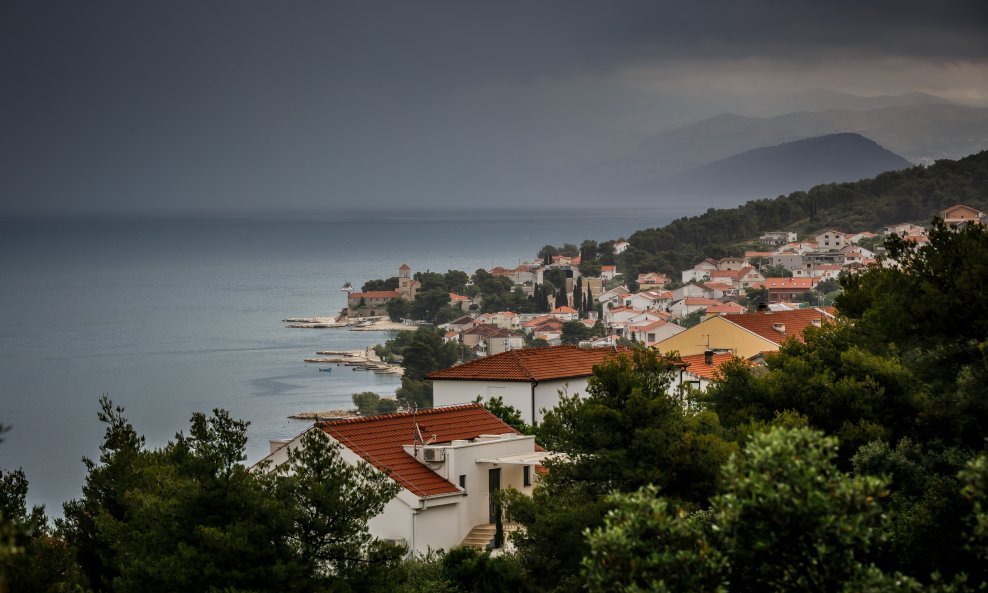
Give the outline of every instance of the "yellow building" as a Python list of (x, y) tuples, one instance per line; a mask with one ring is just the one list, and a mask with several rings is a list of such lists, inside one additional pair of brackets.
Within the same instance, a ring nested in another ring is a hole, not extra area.
[(684, 356), (700, 354), (708, 350), (726, 350), (741, 358), (749, 358), (763, 352), (777, 351), (784, 341), (791, 338), (800, 339), (806, 327), (813, 326), (818, 327), (835, 319), (831, 310), (824, 308), (809, 308), (790, 311), (764, 312), (710, 317), (695, 326), (655, 344), (656, 348), (665, 353), (675, 351)]

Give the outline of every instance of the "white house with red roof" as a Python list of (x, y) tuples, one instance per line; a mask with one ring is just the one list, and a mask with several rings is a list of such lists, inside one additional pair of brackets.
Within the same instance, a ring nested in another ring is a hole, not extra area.
[(727, 362), (737, 360), (736, 356), (728, 351), (720, 351), (708, 350), (703, 353), (684, 356), (680, 357), (684, 365), (681, 381), (684, 385), (688, 385), (697, 391), (705, 391), (710, 383), (719, 377), (720, 367)]
[(687, 297), (674, 303), (668, 308), (673, 317), (678, 319), (712, 306), (722, 305), (719, 301), (703, 297)]
[[(533, 436), (523, 435), (476, 403), (443, 408), (320, 422), (308, 430), (322, 430), (341, 447), (342, 459), (351, 464), (367, 463), (386, 474), (402, 487), (399, 494), (386, 505), (383, 512), (368, 522), (369, 533), (375, 537), (404, 544), (413, 553), (426, 553), (430, 550), (446, 550), (463, 544), (486, 549), (494, 537), (492, 494), (509, 487), (530, 495), (537, 478), (537, 469), (549, 454), (536, 444)], [(304, 433), (287, 442), (272, 442), (272, 452), (262, 460), (275, 466), (288, 462), (288, 451), (300, 446)]]
[(643, 310), (625, 306), (619, 306), (603, 310), (603, 322), (607, 325), (615, 323), (625, 323), (642, 314)]
[(630, 290), (624, 285), (620, 285), (602, 293), (595, 298), (606, 310), (609, 305), (616, 305), (623, 304), (622, 298), (626, 295), (630, 294)]
[(715, 305), (711, 305), (705, 308), (705, 316), (720, 315), (732, 315), (745, 313), (747, 309), (738, 303), (728, 301), (730, 302), (720, 302)]
[(615, 265), (601, 265), (600, 278), (606, 282), (613, 279), (617, 274), (617, 270)]
[(661, 341), (680, 333), (686, 329), (672, 322), (659, 319), (661, 320), (648, 320), (637, 322), (627, 324), (624, 331), (625, 336), (629, 339), (640, 343), (648, 347), (652, 346)]
[(568, 345), (554, 347), (521, 349), (479, 359), (434, 372), (427, 376), (433, 383), (433, 401), (437, 407), (474, 401), (479, 396), (483, 402), (493, 397), (501, 397), (505, 404), (513, 406), (520, 411), (524, 421), (528, 423), (542, 422), (543, 410), (553, 408), (558, 403), (560, 391), (570, 394), (586, 392), (587, 383), (594, 366), (616, 353), (614, 349), (585, 349)]
[(553, 309), (550, 313), (551, 316), (564, 321), (571, 321), (579, 319), (579, 312), (568, 306), (561, 306)]
[(630, 307), (641, 310), (663, 310), (673, 302), (672, 292), (664, 290), (648, 290), (633, 294), (628, 294), (623, 297), (624, 305)]

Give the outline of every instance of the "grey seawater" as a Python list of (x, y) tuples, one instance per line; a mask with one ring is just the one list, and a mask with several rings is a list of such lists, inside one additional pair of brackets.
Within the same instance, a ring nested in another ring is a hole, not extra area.
[(57, 515), (64, 501), (79, 495), (85, 473), (81, 456), (97, 457), (103, 429), (96, 417), (98, 399), (103, 392), (126, 409), (127, 416), (151, 446), (159, 446), (187, 427), (191, 414), (220, 407), (249, 422), (248, 463), (266, 454), (268, 439), (289, 437), (305, 429), (307, 422), (286, 419), (290, 413), (347, 406), (353, 393), (364, 390), (393, 394), (398, 378), (341, 368), (325, 374), (302, 360), (320, 350), (362, 348), (389, 338), (385, 333), (289, 329), (281, 321), (288, 316), (334, 315), (345, 305), (344, 280), (358, 287), (367, 279), (392, 276), (403, 261), (415, 271), (473, 270), (531, 259), (543, 244), (612, 239), (672, 220), (673, 212), (578, 212), (561, 215), (548, 212), (399, 213), (386, 217), (353, 214), (316, 222), (237, 220), (0, 220), (0, 424), (11, 426), (0, 445), (0, 469), (25, 468), (30, 482), (30, 501)]

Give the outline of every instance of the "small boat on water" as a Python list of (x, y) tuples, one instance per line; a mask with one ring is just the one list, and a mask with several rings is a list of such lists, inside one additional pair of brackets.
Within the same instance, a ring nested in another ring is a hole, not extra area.
[(322, 372), (332, 372), (333, 369), (331, 368), (320, 368), (319, 371)]
[(353, 291), (353, 287), (350, 281), (346, 281), (343, 285), (341, 289), (342, 291), (347, 292)]

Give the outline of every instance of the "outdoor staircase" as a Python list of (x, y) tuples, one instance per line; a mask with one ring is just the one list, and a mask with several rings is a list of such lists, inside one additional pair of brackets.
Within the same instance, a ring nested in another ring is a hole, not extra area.
[[(480, 524), (473, 527), (461, 543), (461, 545), (475, 548), (482, 551), (491, 549), (493, 546), (496, 530), (495, 524)], [(509, 534), (518, 529), (518, 524), (506, 523), (503, 526), (504, 536), (507, 541)]]

